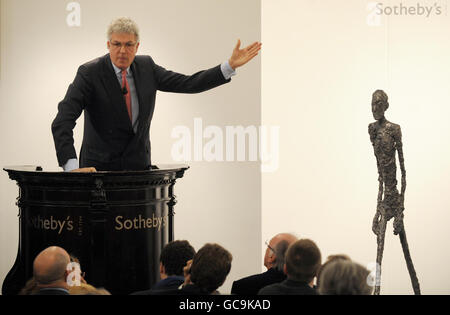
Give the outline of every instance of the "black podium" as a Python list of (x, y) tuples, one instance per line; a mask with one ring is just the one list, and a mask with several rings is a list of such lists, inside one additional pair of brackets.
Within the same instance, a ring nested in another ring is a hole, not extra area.
[(162, 166), (147, 171), (80, 173), (46, 172), (39, 167), (32, 166), (10, 167), (4, 169), (19, 186), (19, 196), (16, 203), (19, 208), (19, 247), (15, 263), (3, 282), (2, 291), (4, 295), (17, 294), (31, 276), (33, 260), (39, 252), (50, 246), (59, 246), (80, 260), (81, 268), (88, 283), (97, 287), (104, 287), (113, 294), (128, 294), (135, 291), (149, 289), (159, 278), (159, 259), (162, 247), (174, 239), (174, 207), (176, 200), (173, 191), (177, 179), (183, 177), (184, 173), (189, 167), (185, 165)]

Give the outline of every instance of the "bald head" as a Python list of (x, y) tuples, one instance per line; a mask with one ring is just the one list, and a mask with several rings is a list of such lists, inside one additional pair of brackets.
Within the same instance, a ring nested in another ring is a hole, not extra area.
[(276, 235), (269, 241), (269, 246), (266, 250), (264, 260), (264, 264), (268, 269), (275, 268), (280, 271), (284, 271), (283, 270), (285, 259), (284, 259), (288, 246), (299, 239), (294, 235), (289, 233), (281, 233)]
[(288, 233), (281, 233), (279, 234), (278, 234), (271, 239), (271, 242), (275, 242), (274, 246), (276, 246), (276, 243), (278, 243), (282, 241), (285, 241), (289, 243), (290, 244), (298, 240), (298, 239), (295, 235)]
[(68, 253), (63, 249), (59, 247), (53, 246), (55, 247), (50, 247), (42, 251), (35, 259), (33, 265), (33, 274), (36, 281), (39, 285), (50, 285), (54, 283), (62, 281), (65, 282), (66, 269), (68, 264), (70, 263), (70, 257)]

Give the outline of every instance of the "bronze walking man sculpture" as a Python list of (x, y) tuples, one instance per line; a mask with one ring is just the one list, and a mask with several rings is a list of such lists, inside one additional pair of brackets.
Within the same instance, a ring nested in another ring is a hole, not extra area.
[[(388, 221), (394, 218), (394, 234), (399, 235), (415, 295), (420, 294), (420, 287), (409, 251), (403, 220), (404, 200), (406, 185), (406, 174), (402, 146), (402, 138), (400, 126), (386, 120), (384, 113), (389, 108), (388, 97), (383, 90), (378, 90), (373, 93), (372, 102), (372, 110), (373, 116), (376, 121), (369, 125), (369, 134), (377, 161), (379, 188), (376, 213), (373, 222), (372, 230), (377, 236), (377, 257), (376, 284), (374, 294), (379, 296), (381, 283), (381, 264), (383, 255), (386, 226)], [(396, 169), (396, 153), (397, 151), (401, 170), (401, 192), (397, 191)]]

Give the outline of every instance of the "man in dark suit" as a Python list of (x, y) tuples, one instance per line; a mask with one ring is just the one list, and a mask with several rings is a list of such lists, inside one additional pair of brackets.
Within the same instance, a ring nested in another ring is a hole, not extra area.
[(185, 267), (183, 268), (185, 281), (181, 287), (177, 289), (152, 291), (151, 295), (220, 295), (218, 288), (223, 285), (231, 269), (232, 258), (232, 254), (222, 246), (218, 244), (207, 243), (194, 255), (193, 259), (188, 261)]
[[(106, 170), (110, 171), (129, 170), (145, 170), (151, 168), (151, 152), (149, 132), (154, 109), (157, 90), (180, 93), (199, 93), (229, 82), (235, 69), (245, 64), (258, 54), (262, 44), (257, 42), (241, 50), (239, 40), (230, 59), (222, 64), (210, 69), (187, 76), (167, 70), (156, 64), (150, 56), (136, 56), (139, 46), (139, 32), (136, 24), (128, 18), (120, 18), (112, 22), (108, 30), (108, 54), (85, 64), (79, 68), (74, 81), (70, 86), (64, 99), (59, 103), (57, 115), (52, 124), (52, 130), (59, 164), (66, 171), (85, 171)], [(73, 131), (76, 121), (83, 111), (85, 119), (83, 139), (79, 162), (74, 148)]]
[(33, 276), (39, 289), (39, 291), (33, 295), (69, 295), (69, 286), (66, 280), (68, 275), (67, 267), (70, 262), (70, 256), (64, 249), (54, 246), (46, 249), (37, 255), (33, 263)]
[(242, 295), (256, 295), (261, 288), (271, 284), (281, 282), (287, 278), (283, 271), (284, 263), (285, 262), (284, 257), (289, 245), (296, 241), (297, 237), (288, 233), (280, 233), (273, 237), (270, 242), (266, 242), (267, 247), (264, 258), (264, 265), (267, 269), (266, 272), (249, 276), (233, 282), (231, 292), (231, 294)]
[(287, 279), (279, 283), (275, 283), (262, 288), (258, 293), (258, 295), (317, 295), (316, 291), (313, 287), (313, 282), (321, 265), (321, 254), (319, 249), (313, 241), (306, 239), (299, 240), (290, 245), (286, 253), (284, 268), (284, 272), (287, 276)]
[(165, 245), (161, 252), (160, 259), (160, 280), (149, 290), (141, 291), (133, 293), (132, 295), (150, 295), (155, 292), (166, 290), (177, 289), (185, 282), (184, 273), (183, 271), (188, 261), (192, 260), (195, 254), (195, 250), (187, 240), (176, 240)]

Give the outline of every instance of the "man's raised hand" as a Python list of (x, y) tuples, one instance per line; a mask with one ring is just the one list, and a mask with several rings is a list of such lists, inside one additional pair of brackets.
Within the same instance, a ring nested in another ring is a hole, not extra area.
[(231, 67), (235, 70), (239, 67), (244, 65), (256, 56), (257, 56), (262, 44), (258, 42), (256, 42), (246, 47), (247, 48), (240, 49), (241, 43), (239, 39), (237, 43), (237, 44), (233, 51), (231, 58), (229, 59), (229, 63)]

